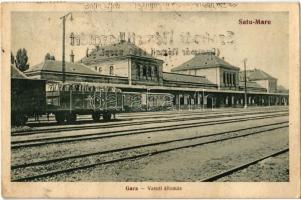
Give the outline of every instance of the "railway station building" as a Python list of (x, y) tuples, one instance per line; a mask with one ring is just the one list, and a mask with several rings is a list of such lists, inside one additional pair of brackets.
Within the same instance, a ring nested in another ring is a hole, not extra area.
[[(245, 104), (244, 95), (245, 91), (243, 71), (238, 67), (232, 65), (211, 51), (200, 53), (196, 55), (191, 59), (178, 66), (173, 68), (170, 72), (163, 72), (163, 60), (156, 58), (129, 41), (121, 40), (119, 43), (101, 47), (97, 46), (91, 51), (87, 51), (85, 56), (78, 61), (74, 62), (75, 55), (71, 51), (70, 58), (70, 62), (66, 62), (65, 73), (66, 82), (87, 82), (100, 84), (104, 84), (119, 88), (123, 91), (132, 91), (144, 93), (170, 93), (174, 95), (174, 106), (179, 109), (195, 108), (236, 107), (243, 107)], [(255, 69), (253, 70), (248, 70), (246, 83), (247, 99), (246, 104), (249, 106), (256, 106), (287, 105), (289, 98), (285, 88), (277, 89), (277, 79), (262, 70)], [(53, 81), (62, 81), (62, 61), (57, 61), (47, 60), (32, 67), (25, 72), (26, 75), (35, 78)]]

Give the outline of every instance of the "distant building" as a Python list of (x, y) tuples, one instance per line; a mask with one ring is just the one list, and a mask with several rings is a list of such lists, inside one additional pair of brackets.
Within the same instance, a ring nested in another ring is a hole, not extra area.
[[(254, 69), (252, 70), (247, 70), (246, 73), (247, 81), (251, 82), (255, 82), (259, 85), (267, 90), (267, 92), (272, 93), (277, 92), (277, 79), (268, 74), (262, 70), (258, 69)], [(244, 81), (244, 71), (243, 71), (241, 72), (240, 73), (240, 81)]]
[(234, 66), (225, 61), (223, 58), (216, 56), (214, 52), (204, 52), (194, 56), (193, 58), (189, 60), (175, 68), (171, 69), (172, 72), (177, 73), (191, 75), (200, 76), (204, 76), (211, 82), (217, 85), (219, 89), (228, 89), (237, 90), (239, 85), (239, 72), (240, 68)]

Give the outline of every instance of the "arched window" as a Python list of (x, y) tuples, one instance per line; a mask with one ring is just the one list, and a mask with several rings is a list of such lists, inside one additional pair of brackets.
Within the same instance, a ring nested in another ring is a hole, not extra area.
[(95, 66), (95, 70), (96, 72), (98, 67), (96, 66)]
[(140, 79), (140, 66), (138, 65), (136, 65), (136, 75), (137, 79)]
[(226, 75), (224, 71), (223, 74), (223, 83), (226, 84)]
[(154, 77), (158, 77), (158, 71), (157, 66), (154, 66)]
[(112, 66), (110, 66), (110, 71), (109, 73), (112, 77), (114, 74), (114, 67)]
[(230, 85), (230, 76), (229, 75), (231, 74), (227, 73), (227, 84)]
[(151, 66), (148, 66), (148, 72), (147, 76), (151, 79), (152, 79), (152, 71)]
[(146, 66), (143, 66), (143, 77), (146, 77), (147, 73), (147, 69)]
[(98, 71), (101, 75), (102, 71), (102, 67), (99, 67), (98, 70)]

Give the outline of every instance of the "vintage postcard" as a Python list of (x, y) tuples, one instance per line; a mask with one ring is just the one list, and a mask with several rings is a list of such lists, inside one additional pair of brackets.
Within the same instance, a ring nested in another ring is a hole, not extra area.
[(64, 197), (87, 198), (267, 198), (300, 198), (300, 126), (299, 19), (299, 5), (295, 3), (222, 3), (91, 3), (5, 3), (1, 5), (2, 95), (2, 193), (4, 197), (23, 198)]

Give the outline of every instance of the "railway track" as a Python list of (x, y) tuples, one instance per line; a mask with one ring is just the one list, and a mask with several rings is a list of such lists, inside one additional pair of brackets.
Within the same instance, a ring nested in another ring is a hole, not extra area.
[[(31, 163), (25, 163), (11, 166), (12, 173), (13, 177), (12, 181), (16, 182), (27, 181), (32, 181), (34, 180), (85, 169), (95, 167), (101, 165), (105, 165), (128, 160), (131, 160), (143, 157), (150, 156), (181, 149), (199, 146), (238, 138), (245, 137), (268, 132), (288, 127), (288, 121), (287, 121), (259, 126), (240, 129), (212, 134), (202, 135), (171, 140), (143, 144), (108, 150), (86, 154), (76, 155), (49, 160), (44, 160)], [(65, 166), (69, 166), (69, 168), (64, 168)]]
[[(276, 111), (262, 111), (254, 113), (253, 111), (243, 112), (232, 112), (225, 114), (216, 115), (214, 114), (219, 114), (221, 112), (212, 113), (211, 112), (209, 116), (205, 114), (207, 113), (202, 113), (182, 115), (180, 116), (191, 116), (193, 117), (183, 118), (176, 118), (173, 116), (166, 116), (165, 119), (160, 118), (159, 120), (145, 120), (133, 122), (126, 122), (103, 124), (99, 125), (79, 126), (73, 126), (54, 128), (50, 128), (38, 130), (24, 131), (13, 132), (11, 135), (14, 136), (22, 136), (39, 134), (48, 133), (52, 133), (66, 131), (75, 131), (79, 130), (96, 129), (113, 128), (127, 126), (142, 125), (156, 123), (162, 123), (162, 121), (167, 122), (188, 121), (192, 119), (207, 119), (221, 117), (225, 117), (240, 116), (248, 114), (252, 115), (259, 114), (264, 113), (262, 114), (270, 113), (287, 112), (287, 110), (278, 110)], [(197, 117), (193, 116), (195, 115), (199, 116)], [(169, 119), (169, 118), (173, 118), (174, 119)], [(239, 115), (236, 114), (238, 113)]]
[(200, 181), (203, 182), (211, 182), (216, 181), (221, 178), (226, 177), (236, 172), (238, 172), (249, 167), (249, 166), (257, 164), (257, 163), (266, 159), (280, 155), (289, 151), (289, 148), (285, 148), (271, 154), (260, 157), (251, 161), (235, 167), (224, 171), (211, 176), (206, 178)]
[(123, 136), (153, 132), (167, 131), (179, 129), (199, 127), (204, 126), (222, 124), (254, 120), (286, 116), (289, 114), (285, 112), (283, 113), (272, 114), (249, 117), (244, 117), (232, 119), (216, 120), (216, 117), (214, 117), (214, 120), (202, 122), (193, 122), (182, 124), (178, 124), (168, 125), (160, 127), (153, 127), (143, 128), (143, 131), (139, 128), (128, 130), (111, 131), (86, 134), (74, 135), (54, 137), (49, 137), (33, 139), (27, 140), (29, 139), (14, 141), (11, 142), (11, 148), (13, 149), (29, 147), (45, 145), (63, 143), (81, 141), (85, 140), (100, 139), (116, 137)]
[[(120, 120), (117, 124), (113, 122), (109, 122), (105, 124), (89, 125), (84, 125), (80, 124), (76, 125), (64, 125), (56, 126), (49, 128), (45, 128), (30, 130), (31, 131), (25, 130), (20, 130), (13, 132), (12, 131), (12, 136), (26, 135), (44, 133), (65, 131), (68, 130), (77, 130), (86, 129), (103, 128), (115, 126), (118, 127), (122, 125), (133, 125), (142, 123), (141, 121), (135, 122), (124, 122), (124, 120)], [(158, 118), (162, 119), (162, 118), (166, 119), (170, 118), (174, 118), (178, 116), (192, 116), (197, 115), (199, 116), (206, 115), (209, 113), (199, 112), (185, 113), (187, 112), (183, 113), (172, 113), (173, 115), (169, 114), (153, 115), (155, 116), (149, 115), (147, 116), (143, 115), (140, 117), (130, 117), (126, 119), (126, 121), (130, 121), (134, 119), (154, 119)], [(218, 111), (216, 112), (211, 112), (208, 114), (218, 114), (222, 112)], [(239, 113), (236, 111), (232, 112), (228, 112), (231, 113)], [(160, 122), (160, 120), (157, 121)]]

